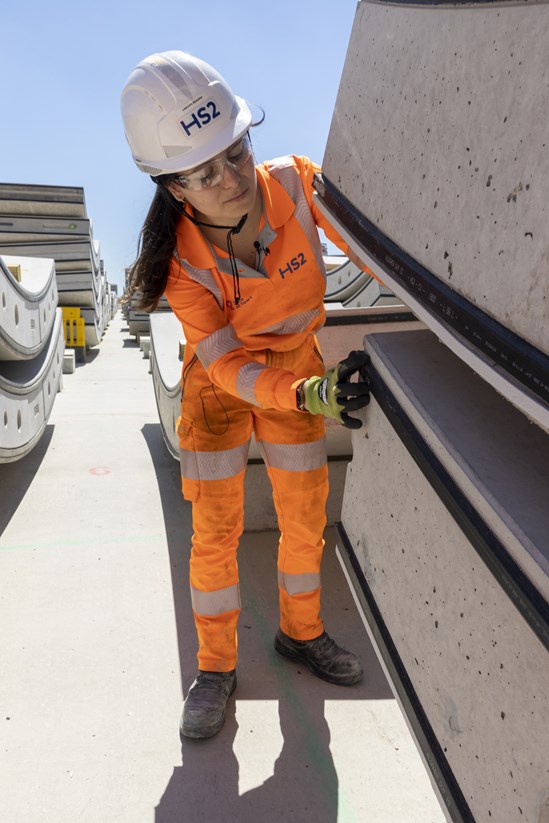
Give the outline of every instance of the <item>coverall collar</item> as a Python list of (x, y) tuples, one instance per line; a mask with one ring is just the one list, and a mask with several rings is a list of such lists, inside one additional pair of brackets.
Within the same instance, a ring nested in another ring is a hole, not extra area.
[[(291, 216), (295, 210), (295, 204), (279, 182), (261, 165), (256, 167), (257, 178), (263, 197), (263, 206), (266, 224), (274, 230), (284, 225)], [(217, 264), (210, 245), (198, 227), (189, 220), (181, 216), (176, 231), (178, 250), (179, 256), (195, 268), (204, 269), (210, 269), (215, 268)], [(190, 205), (186, 204), (185, 208), (188, 213), (194, 216), (194, 211)]]

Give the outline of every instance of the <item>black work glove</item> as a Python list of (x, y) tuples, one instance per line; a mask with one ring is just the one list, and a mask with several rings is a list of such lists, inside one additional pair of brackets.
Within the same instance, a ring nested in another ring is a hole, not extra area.
[[(357, 429), (362, 428), (362, 421), (358, 418), (349, 416), (348, 412), (355, 411), (366, 406), (370, 400), (370, 381), (367, 366), (370, 360), (369, 355), (361, 349), (349, 353), (348, 357), (338, 364), (338, 380), (336, 384), (338, 405), (344, 406), (341, 415), (341, 421), (346, 428)], [(352, 377), (356, 372), (360, 379), (355, 382), (350, 382)]]
[[(330, 369), (321, 377), (312, 377), (305, 381), (300, 387), (304, 401), (303, 405), (310, 413), (323, 415), (328, 418), (334, 419), (351, 429), (359, 429), (362, 425), (362, 421), (349, 415), (349, 412), (358, 410), (368, 404), (370, 397), (370, 382), (366, 366), (370, 360), (369, 355), (362, 351), (353, 351), (342, 361)], [(358, 382), (351, 382), (350, 378), (357, 372), (361, 378)]]

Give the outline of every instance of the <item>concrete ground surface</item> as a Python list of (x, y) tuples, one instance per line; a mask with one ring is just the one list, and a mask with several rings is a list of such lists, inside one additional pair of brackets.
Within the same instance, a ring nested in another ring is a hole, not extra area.
[(196, 675), (195, 636), (188, 587), (188, 561), (191, 532), (190, 505), (180, 495), (179, 465), (168, 454), (162, 439), (148, 364), (119, 312), (99, 345), (73, 374), (65, 376), (44, 436), (32, 453), (16, 463), (0, 465), (0, 820), (4, 823), (227, 823), (306, 823), (438, 823), (444, 819), (426, 771), (372, 649), (334, 552), (334, 534), (328, 529), (323, 571), (323, 613), (328, 632), (362, 657), (366, 674), (364, 683), (345, 690), (319, 680), (301, 666), (278, 656), (271, 645), (277, 627), (276, 532), (245, 533), (240, 548), (241, 596), (239, 683), (222, 733), (208, 741), (179, 740), (178, 727), (182, 698)]

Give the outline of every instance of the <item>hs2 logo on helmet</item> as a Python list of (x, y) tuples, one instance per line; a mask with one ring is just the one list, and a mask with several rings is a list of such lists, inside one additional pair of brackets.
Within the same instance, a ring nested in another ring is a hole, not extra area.
[[(193, 112), (189, 119), (182, 120), (179, 122), (189, 138), (191, 135), (191, 130), (194, 128), (199, 130), (210, 123), (215, 119), (221, 115), (221, 113), (213, 100), (209, 100)], [(185, 118), (189, 118), (188, 114)]]

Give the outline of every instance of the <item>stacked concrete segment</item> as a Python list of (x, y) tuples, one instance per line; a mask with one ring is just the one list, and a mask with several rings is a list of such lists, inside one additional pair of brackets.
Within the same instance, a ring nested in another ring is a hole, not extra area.
[(86, 347), (97, 346), (112, 315), (111, 302), (108, 298), (110, 290), (105, 273), (98, 242), (93, 237), (92, 222), (87, 215), (83, 187), (74, 187), (10, 184), (0, 184), (0, 253), (40, 257), (52, 257), (55, 261), (60, 306), (80, 308), (85, 321)]
[[(124, 316), (128, 323), (129, 334), (139, 339), (141, 335), (149, 335), (151, 332), (149, 318), (151, 314), (143, 309), (140, 304), (142, 299), (142, 292), (138, 291), (130, 292), (130, 268), (126, 268), (125, 273), (125, 280), (124, 299), (122, 303), (122, 309)], [(155, 310), (156, 312), (171, 311), (170, 307), (165, 296), (162, 295)]]
[(364, 345), (372, 359), (372, 401), (364, 413), (365, 429), (353, 434), (353, 456), (346, 477), (339, 542), (340, 557), (370, 633), (449, 819), (457, 821), (544, 821), (549, 811), (547, 728), (549, 724), (549, 435), (549, 368), (547, 248), (549, 169), (544, 112), (549, 104), (549, 61), (543, 39), (549, 25), (549, 5), (532, 3), (457, 4), (362, 2), (358, 6), (317, 191), (318, 204), (361, 258), (427, 327), (421, 331), (365, 336)]
[(180, 414), (181, 394), (182, 363), (185, 341), (180, 321), (173, 312), (161, 312), (150, 314), (150, 369), (153, 381), (155, 395), (163, 437), (167, 448), (172, 457), (179, 460), (179, 442), (177, 432), (177, 421)]
[(57, 293), (54, 260), (4, 256), (0, 258), (0, 463), (15, 461), (25, 456), (38, 442), (44, 431), (62, 380), (64, 344), (62, 313), (57, 307)]

